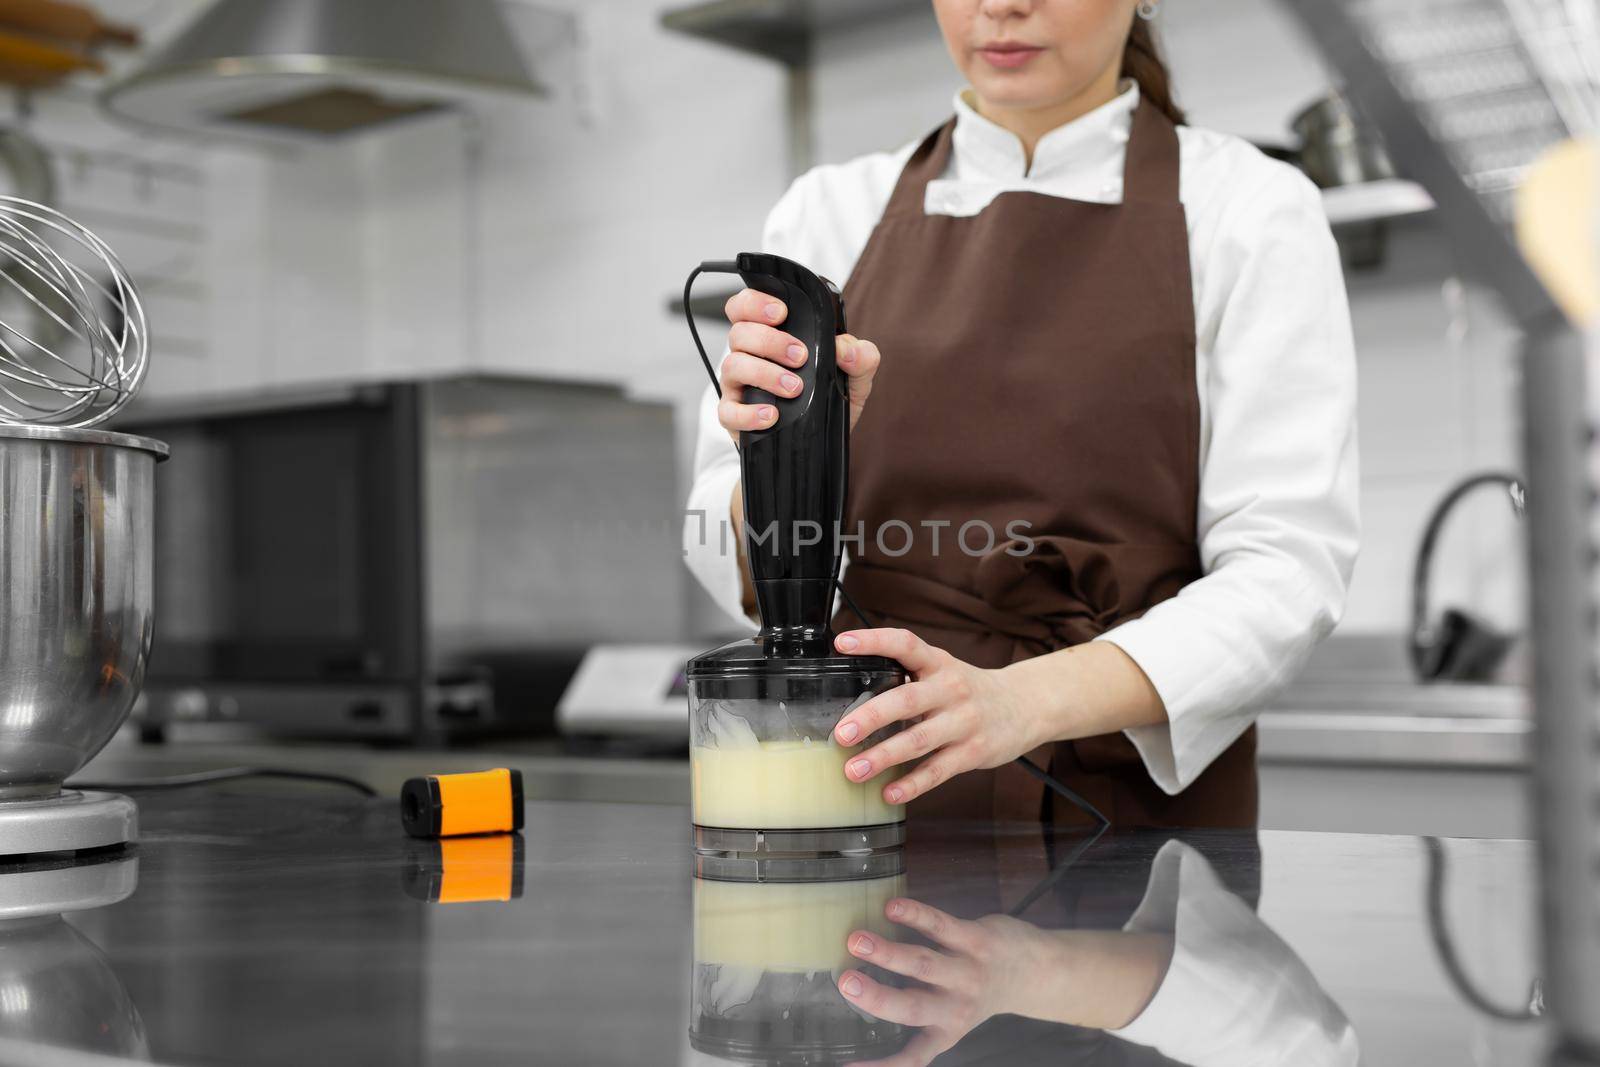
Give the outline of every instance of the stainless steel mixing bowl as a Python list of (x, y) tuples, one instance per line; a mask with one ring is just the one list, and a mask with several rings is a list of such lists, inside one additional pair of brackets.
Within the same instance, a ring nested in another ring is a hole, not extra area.
[(127, 717), (142, 684), (153, 635), (153, 490), (155, 465), (168, 455), (164, 443), (105, 431), (0, 425), (0, 799), (50, 795), (105, 745)]

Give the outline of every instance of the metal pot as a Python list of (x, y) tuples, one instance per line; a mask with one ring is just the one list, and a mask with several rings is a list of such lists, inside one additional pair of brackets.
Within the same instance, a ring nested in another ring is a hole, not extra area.
[(0, 800), (51, 795), (106, 744), (126, 718), (142, 685), (153, 635), (153, 495), (155, 467), (169, 452), (160, 441), (103, 431), (0, 425)]
[(1342, 95), (1334, 93), (1311, 104), (1293, 119), (1292, 128), (1302, 140), (1300, 167), (1319, 187), (1328, 188), (1357, 184), (1395, 177), (1395, 172), (1383, 145), (1358, 119)]

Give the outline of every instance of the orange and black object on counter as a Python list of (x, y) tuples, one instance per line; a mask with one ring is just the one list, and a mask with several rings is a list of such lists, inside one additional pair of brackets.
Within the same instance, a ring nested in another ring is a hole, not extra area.
[(520, 830), (524, 823), (524, 793), (521, 772), (501, 767), (487, 771), (412, 778), (401, 789), (401, 820), (407, 833), (422, 840), (413, 847), (412, 863), (403, 875), (404, 889), (414, 898), (434, 904), (513, 900), (522, 896), (524, 857)]
[(468, 835), (512, 832), (520, 830), (524, 823), (524, 792), (521, 772), (503, 767), (487, 771), (420, 777), (407, 780), (401, 789), (401, 819), (406, 832), (417, 838), (447, 838)]

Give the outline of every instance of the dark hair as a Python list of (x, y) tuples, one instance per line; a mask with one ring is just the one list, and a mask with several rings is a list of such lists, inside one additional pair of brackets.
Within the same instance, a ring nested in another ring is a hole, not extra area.
[(1148, 101), (1175, 123), (1181, 125), (1186, 122), (1186, 116), (1174, 101), (1171, 77), (1160, 51), (1149, 21), (1135, 16), (1125, 49), (1122, 66), (1122, 76), (1132, 78), (1138, 83), (1142, 98)]

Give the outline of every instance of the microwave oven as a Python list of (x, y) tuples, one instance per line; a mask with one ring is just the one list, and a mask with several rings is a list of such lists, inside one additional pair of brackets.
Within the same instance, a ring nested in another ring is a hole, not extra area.
[(631, 400), (615, 388), (504, 377), (474, 376), (357, 385), (135, 411), (117, 427), (157, 437), (172, 447), (156, 489), (156, 636), (143, 697), (133, 713), (143, 736), (157, 739), (174, 723), (235, 722), (282, 734), (424, 741), (462, 734), (549, 734), (559, 697), (586, 650), (599, 641), (672, 639), (683, 632), (687, 593), (672, 517), (680, 514), (671, 405)]

